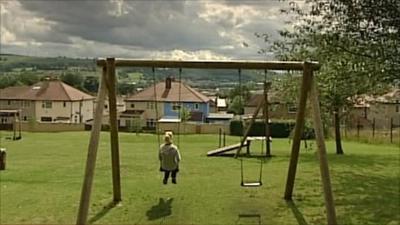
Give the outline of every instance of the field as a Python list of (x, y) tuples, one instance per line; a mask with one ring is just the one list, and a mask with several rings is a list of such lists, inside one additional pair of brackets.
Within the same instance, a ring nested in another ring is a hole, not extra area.
[[(153, 135), (120, 133), (120, 144), (122, 191), (122, 205), (110, 207), (112, 193), (109, 142), (109, 135), (102, 132), (90, 208), (89, 223), (102, 224), (222, 224), (326, 224), (324, 203), (320, 183), (319, 167), (314, 149), (302, 149), (297, 172), (293, 204), (283, 200), (283, 195), (289, 159), (290, 147), (286, 139), (273, 139), (272, 148), (273, 157), (265, 161), (263, 168), (263, 187), (248, 189), (240, 187), (240, 161), (230, 157), (221, 157), (207, 158), (205, 153), (218, 145), (217, 136), (207, 135), (193, 135), (181, 136), (181, 153), (183, 159), (177, 185), (171, 184), (163, 185), (157, 157), (157, 138)], [(78, 207), (89, 136), (89, 132), (51, 133), (24, 133), (22, 141), (5, 140), (3, 131), (2, 146), (7, 148), (7, 170), (0, 172), (0, 224), (74, 224)], [(351, 142), (344, 142), (345, 155), (339, 156), (334, 154), (334, 142), (327, 142), (329, 159), (338, 221), (340, 225), (357, 224), (398, 225), (400, 221), (400, 148), (394, 145), (370, 145)], [(245, 175), (250, 178), (258, 177), (260, 160), (255, 158), (244, 159)], [(228, 137), (227, 143), (238, 143), (239, 137)], [(252, 153), (259, 153), (259, 143), (254, 143)]]

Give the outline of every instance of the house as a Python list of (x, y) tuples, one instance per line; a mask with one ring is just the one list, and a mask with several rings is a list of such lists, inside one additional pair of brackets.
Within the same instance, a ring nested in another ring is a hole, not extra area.
[(353, 106), (348, 116), (348, 122), (351, 124), (349, 125), (354, 127), (358, 124), (362, 126), (372, 126), (375, 120), (375, 127), (378, 128), (389, 129), (392, 122), (394, 127), (400, 126), (400, 89), (394, 89), (389, 92), (383, 95), (375, 97), (364, 95), (356, 97), (356, 102)]
[[(277, 92), (269, 92), (268, 95), (269, 119), (293, 119), (293, 121), (296, 117), (297, 109), (296, 103), (287, 103), (281, 99)], [(254, 113), (256, 109), (259, 104), (264, 98), (264, 94), (262, 93), (254, 93), (250, 98), (245, 104), (244, 109), (244, 114), (250, 116)], [(259, 115), (263, 114), (260, 110)]]
[[(9, 87), (0, 90), (0, 108), (3, 110), (19, 110), (21, 120), (26, 121), (34, 121), (52, 123), (58, 122), (69, 123), (82, 123), (93, 118), (93, 103), (95, 98), (58, 80), (45, 80), (30, 86), (23, 86)], [(13, 119), (6, 116), (1, 116), (0, 122), (4, 124), (11, 124)]]
[[(126, 111), (120, 114), (120, 127), (129, 127), (132, 123), (136, 123), (138, 121), (142, 121), (142, 127), (155, 127), (156, 121), (163, 121), (176, 122), (180, 121), (179, 114), (181, 105), (189, 114), (188, 121), (205, 122), (210, 110), (211, 101), (209, 98), (182, 82), (174, 80), (174, 78), (168, 77), (165, 81), (157, 83), (154, 91), (154, 85), (126, 99)], [(156, 106), (157, 104), (158, 118), (156, 116)], [(156, 91), (156, 99), (154, 93)]]

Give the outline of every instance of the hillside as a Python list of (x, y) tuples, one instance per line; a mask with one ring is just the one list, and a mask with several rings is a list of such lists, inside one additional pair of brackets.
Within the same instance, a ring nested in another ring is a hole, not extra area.
[(61, 70), (65, 69), (69, 67), (79, 67), (93, 70), (95, 66), (93, 59), (68, 58), (66, 57), (51, 57), (53, 58), (45, 57), (38, 57), (26, 56), (7, 54), (0, 54), (0, 72), (10, 72), (18, 70), (30, 70), (34, 69), (39, 70)]
[[(6, 54), (0, 54), (0, 88), (17, 85), (29, 85), (45, 77), (57, 77), (70, 84), (84, 91), (95, 92), (97, 88), (100, 71), (96, 65), (95, 59), (83, 58), (51, 57), (37, 57)], [(193, 87), (200, 89), (229, 89), (238, 84), (239, 78), (237, 70), (217, 69), (182, 69), (181, 79)], [(143, 88), (153, 84), (153, 76), (151, 68), (120, 68), (117, 70), (118, 80), (118, 85), (120, 89), (120, 93), (126, 94), (131, 92), (138, 88)], [(242, 70), (242, 80), (243, 84), (250, 83), (255, 84), (264, 80), (264, 71)], [(157, 68), (155, 76), (157, 81), (164, 80), (167, 76), (179, 77), (179, 69)], [(269, 79), (274, 78), (277, 74), (272, 71), (269, 74)]]

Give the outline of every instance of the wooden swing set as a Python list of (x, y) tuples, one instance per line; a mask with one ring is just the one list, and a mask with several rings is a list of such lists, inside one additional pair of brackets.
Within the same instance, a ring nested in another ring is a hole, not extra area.
[(97, 59), (97, 65), (102, 67), (102, 74), (98, 92), (97, 101), (88, 149), (87, 158), (78, 214), (76, 224), (81, 225), (87, 223), (87, 219), (96, 160), (102, 121), (103, 111), (106, 95), (108, 93), (110, 116), (111, 157), (113, 188), (113, 202), (116, 204), (121, 201), (121, 194), (120, 171), (117, 113), (116, 102), (116, 67), (138, 67), (161, 68), (181, 68), (216, 69), (242, 69), (265, 70), (292, 70), (303, 71), (301, 87), (292, 146), (284, 197), (287, 200), (291, 200), (293, 191), (299, 154), (302, 130), (304, 126), (306, 105), (308, 96), (309, 95), (312, 107), (312, 113), (318, 151), (321, 179), (323, 189), (327, 218), (327, 224), (332, 225), (337, 225), (335, 209), (332, 191), (325, 143), (322, 126), (317, 87), (314, 77), (313, 72), (319, 69), (319, 64), (314, 62), (259, 61), (194, 61), (160, 60), (140, 60), (107, 58), (107, 59)]

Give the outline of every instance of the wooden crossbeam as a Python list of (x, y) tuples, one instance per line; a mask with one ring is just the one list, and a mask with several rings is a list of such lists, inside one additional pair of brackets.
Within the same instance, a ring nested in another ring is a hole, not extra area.
[[(146, 67), (169, 68), (187, 68), (220, 69), (254, 69), (285, 70), (297, 70), (301, 71), (304, 67), (304, 62), (273, 61), (242, 61), (238, 60), (222, 61), (199, 61), (201, 60), (193, 61), (167, 60), (136, 59), (115, 59), (115, 66), (120, 67)], [(97, 59), (97, 66), (105, 66), (107, 62), (106, 63), (106, 59)], [(310, 64), (314, 70), (318, 70), (320, 67), (318, 62), (314, 62)]]

